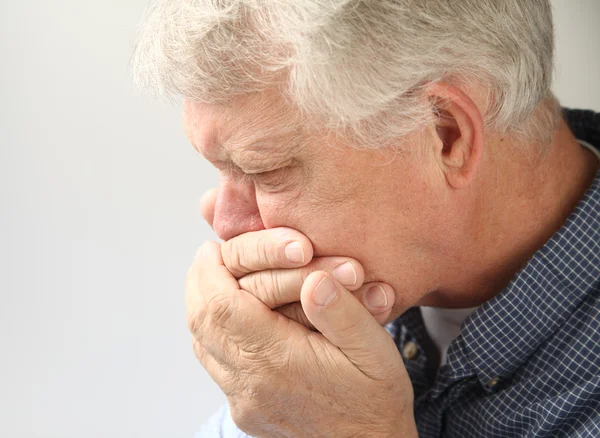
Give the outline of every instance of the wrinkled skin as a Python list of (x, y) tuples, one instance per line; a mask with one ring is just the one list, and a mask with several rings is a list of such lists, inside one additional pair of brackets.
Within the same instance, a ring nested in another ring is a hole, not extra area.
[[(422, 160), (400, 158), (395, 148), (376, 150), (354, 149), (317, 133), (301, 131), (286, 110), (258, 96), (258, 100), (225, 107), (187, 103), (185, 114), (186, 131), (193, 145), (221, 171), (221, 183), (216, 200), (213, 226), (217, 234), (225, 241), (237, 235), (266, 228), (286, 227), (295, 229), (306, 235), (312, 242), (316, 256), (344, 256), (359, 260), (365, 269), (365, 281), (384, 281), (395, 288), (396, 315), (418, 296), (436, 290), (439, 282), (436, 259), (445, 246), (451, 246), (453, 234), (446, 236), (443, 230), (451, 226), (439, 213), (450, 200), (444, 199), (446, 193), (434, 193), (435, 184), (446, 186), (445, 176), (434, 162), (424, 167)], [(250, 182), (241, 175), (241, 171), (248, 173), (263, 172)]]
[[(480, 90), (462, 90), (447, 84), (433, 84), (424, 97), (445, 104), (435, 112), (444, 115), (413, 134), (377, 150), (360, 150), (325, 131), (308, 129), (274, 93), (244, 97), (221, 106), (186, 102), (184, 127), (193, 146), (221, 171), (221, 186), (203, 199), (202, 212), (224, 243), (208, 242), (201, 247), (189, 272), (186, 285), (187, 318), (197, 357), (227, 395), (236, 425), (253, 436), (407, 436), (417, 436), (412, 410), (413, 390), (394, 342), (381, 326), (412, 306), (468, 307), (481, 304), (499, 292), (522, 264), (559, 228), (594, 176), (598, 162), (580, 149), (564, 122), (558, 130), (550, 152), (538, 157), (530, 144), (509, 150), (511, 139), (485, 132), (481, 110), (486, 94)], [(337, 283), (335, 269), (348, 261), (351, 267)], [(286, 258), (286, 246), (297, 241), (295, 257)], [(334, 294), (323, 300), (327, 284), (333, 285)], [(398, 155), (398, 149), (412, 149), (414, 153)]]
[(233, 419), (240, 428), (252, 436), (324, 437), (367, 436), (380, 437), (417, 436), (412, 413), (413, 394), (409, 378), (392, 339), (363, 306), (348, 290), (323, 271), (312, 272), (302, 284), (301, 301), (307, 317), (320, 333), (313, 331), (271, 309), (251, 293), (240, 288), (233, 273), (243, 276), (249, 272), (260, 272), (272, 264), (286, 265), (282, 255), (293, 230), (283, 230), (279, 237), (280, 244), (256, 245), (268, 257), (241, 264), (241, 259), (216, 242), (207, 242), (199, 250), (188, 276), (186, 301), (189, 327), (194, 337), (194, 350), (200, 361), (228, 397)]

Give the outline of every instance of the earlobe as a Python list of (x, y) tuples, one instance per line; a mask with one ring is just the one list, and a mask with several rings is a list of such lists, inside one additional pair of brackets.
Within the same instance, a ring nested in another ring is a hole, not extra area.
[(463, 91), (452, 85), (437, 83), (427, 87), (428, 97), (432, 105), (432, 109), (436, 115), (435, 130), (437, 148), (435, 152), (439, 160), (439, 163), (449, 185), (456, 189), (467, 187), (473, 180), (481, 160), (483, 145), (483, 119), (477, 105)]

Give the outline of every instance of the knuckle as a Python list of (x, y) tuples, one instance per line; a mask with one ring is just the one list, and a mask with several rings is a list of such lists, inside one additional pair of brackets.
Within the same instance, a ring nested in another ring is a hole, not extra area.
[(286, 280), (281, 276), (285, 275), (281, 271), (275, 270), (268, 270), (252, 273), (242, 278), (239, 283), (242, 289), (246, 290), (266, 305), (272, 309), (290, 302), (290, 286), (286, 284)]
[(240, 283), (244, 288), (254, 296), (267, 305), (272, 303), (271, 295), (275, 288), (274, 281), (275, 277), (271, 270), (253, 273), (245, 277)]
[(197, 287), (202, 277), (207, 273), (208, 267), (212, 263), (207, 263), (207, 259), (214, 256), (216, 250), (215, 246), (219, 246), (219, 243), (208, 241), (202, 244), (198, 249), (194, 258), (186, 273), (185, 282), (186, 289), (187, 288)]
[(246, 273), (252, 271), (252, 258), (249, 248), (249, 243), (245, 235), (241, 235), (226, 242), (222, 248), (222, 256), (225, 266), (235, 275)]
[(220, 293), (211, 298), (207, 304), (207, 309), (206, 313), (210, 316), (210, 319), (219, 325), (223, 325), (226, 324), (233, 314), (235, 309), (235, 300), (230, 293)]
[(276, 251), (274, 250), (277, 246), (272, 243), (272, 241), (264, 236), (261, 236), (257, 241), (257, 261), (260, 266), (272, 266), (276, 260)]
[(208, 249), (208, 248), (214, 243), (210, 241), (206, 241), (199, 247), (198, 252), (198, 254), (201, 255), (205, 254)]
[[(282, 264), (287, 267), (287, 262), (281, 259), (282, 255), (281, 246), (282, 242), (291, 241), (289, 232), (284, 233), (281, 229), (274, 233), (273, 230), (266, 230), (257, 232), (245, 234), (231, 239), (222, 245), (222, 257), (226, 267), (232, 271), (241, 274), (268, 268), (277, 268)], [(297, 237), (293, 234), (291, 237)]]
[(284, 286), (281, 281), (281, 277), (278, 272), (272, 270), (270, 271), (266, 271), (263, 280), (265, 293), (270, 297), (271, 302), (276, 303), (281, 303), (282, 298), (283, 294), (283, 290)]
[(240, 257), (238, 249), (239, 245), (239, 238), (234, 238), (227, 241), (222, 245), (221, 252), (222, 257), (224, 263), (227, 268), (231, 270), (238, 267), (240, 263)]
[(242, 238), (236, 241), (233, 246), (235, 250), (234, 259), (239, 270), (245, 272), (251, 271), (251, 255), (250, 251), (248, 247), (248, 242)]
[(206, 241), (201, 245), (199, 246), (197, 250), (194, 258), (194, 262), (192, 266), (201, 266), (203, 259), (210, 256), (215, 251), (215, 247), (220, 245), (216, 242), (212, 241)]
[(264, 373), (268, 371), (274, 371), (279, 367), (282, 355), (287, 351), (286, 342), (286, 338), (281, 338), (275, 334), (270, 330), (265, 329), (253, 333), (249, 333), (243, 343), (239, 345), (239, 358), (245, 361), (247, 371), (251, 370), (257, 373)]
[(258, 272), (254, 277), (254, 286), (261, 296), (267, 295), (267, 291), (268, 291), (273, 287), (272, 281), (272, 277), (269, 271)]
[(272, 277), (268, 271), (262, 271), (264, 272), (259, 272), (253, 275), (253, 286), (260, 295), (264, 295), (264, 291), (265, 292), (272, 288)]

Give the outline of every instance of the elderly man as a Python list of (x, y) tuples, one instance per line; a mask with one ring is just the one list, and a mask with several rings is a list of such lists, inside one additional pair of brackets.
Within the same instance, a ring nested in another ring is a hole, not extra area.
[(230, 401), (200, 436), (310, 437), (515, 437), (600, 436), (600, 177), (599, 171), (600, 116), (590, 112), (561, 110), (550, 90), (553, 64), (553, 27), (548, 0), (279, 0), (161, 0), (151, 8), (143, 24), (134, 58), (136, 78), (142, 86), (185, 97), (184, 128), (193, 146), (220, 171), (221, 185), (202, 199), (202, 213), (224, 243), (206, 242), (198, 251), (186, 284), (187, 317), (197, 357)]

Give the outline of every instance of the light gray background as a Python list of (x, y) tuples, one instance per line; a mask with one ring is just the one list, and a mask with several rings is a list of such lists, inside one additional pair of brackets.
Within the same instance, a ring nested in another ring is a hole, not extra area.
[[(216, 174), (189, 146), (181, 130), (180, 108), (151, 102), (134, 91), (129, 79), (128, 64), (136, 26), (146, 5), (146, 0), (57, 1), (3, 0), (0, 6), (0, 319), (0, 437), (112, 437), (189, 437), (225, 399), (193, 357), (184, 317), (183, 286), (185, 272), (199, 243), (214, 236), (201, 220), (196, 206), (201, 192), (217, 183)], [(565, 105), (600, 109), (600, 0), (562, 0), (555, 1), (558, 38), (558, 76), (555, 89)]]

